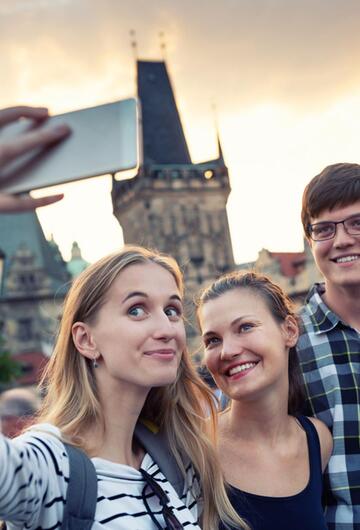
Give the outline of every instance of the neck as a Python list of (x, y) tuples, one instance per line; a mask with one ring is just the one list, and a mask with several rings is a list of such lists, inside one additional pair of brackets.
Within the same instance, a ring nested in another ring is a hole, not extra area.
[(360, 286), (335, 286), (332, 284), (325, 282), (325, 292), (322, 297), (327, 306), (345, 322), (356, 329), (360, 329)]
[(100, 457), (115, 462), (139, 468), (143, 456), (143, 452), (142, 448), (134, 444), (134, 430), (147, 396), (149, 390), (121, 384), (115, 380), (113, 385), (107, 384), (105, 389), (99, 383), (99, 398), (104, 420), (104, 429), (98, 425), (93, 425), (86, 434), (87, 438), (92, 440), (96, 448), (94, 456)]
[(224, 414), (224, 430), (230, 437), (241, 439), (244, 441), (260, 440), (265, 439), (271, 443), (271, 440), (276, 441), (280, 436), (288, 431), (290, 417), (287, 411), (287, 392), (285, 396), (281, 395), (266, 396), (264, 400), (246, 401), (232, 401), (230, 410)]

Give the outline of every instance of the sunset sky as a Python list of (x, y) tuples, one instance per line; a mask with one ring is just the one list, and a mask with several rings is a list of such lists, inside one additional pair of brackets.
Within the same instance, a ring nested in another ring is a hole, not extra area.
[[(255, 259), (261, 247), (276, 251), (301, 251), (302, 233), (299, 218), (302, 191), (307, 181), (329, 164), (343, 161), (360, 163), (360, 2), (355, 0), (87, 0), (0, 0), (0, 52), (1, 62), (0, 107), (22, 104), (47, 105), (54, 114), (135, 95), (135, 66), (129, 31), (136, 30), (139, 59), (162, 59), (158, 32), (164, 32), (167, 45), (166, 58), (193, 161), (210, 159), (217, 155), (213, 105), (217, 107), (217, 121), (232, 187), (228, 208), (235, 258), (239, 262)], [(104, 177), (62, 187), (66, 197), (62, 202), (38, 211), (46, 236), (53, 234), (65, 258), (69, 258), (72, 241), (78, 241), (87, 260), (91, 261), (118, 247), (122, 241), (121, 229), (112, 214), (109, 177)]]

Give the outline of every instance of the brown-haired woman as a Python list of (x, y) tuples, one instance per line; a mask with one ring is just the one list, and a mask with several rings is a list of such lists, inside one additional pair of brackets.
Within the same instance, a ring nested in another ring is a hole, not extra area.
[[(45, 393), (45, 399), (36, 425), (13, 441), (0, 436), (0, 518), (5, 519), (10, 530), (22, 527), (30, 529), (60, 528), (63, 515), (69, 472), (68, 459), (61, 440), (80, 446), (93, 460), (98, 478), (97, 506), (92, 529), (141, 530), (171, 528), (216, 529), (219, 520), (245, 528), (228, 500), (214, 450), (208, 434), (214, 424), (206, 418), (205, 409), (214, 418), (213, 398), (195, 372), (186, 349), (182, 307), (183, 286), (179, 268), (172, 258), (137, 247), (126, 247), (121, 251), (108, 256), (89, 267), (76, 279), (67, 296), (56, 345), (42, 382)], [(180, 498), (155, 463), (134, 438), (134, 428), (139, 418), (154, 423), (167, 434), (173, 452), (184, 472), (185, 480), (184, 494)], [(148, 489), (147, 473), (167, 495), (166, 511), (153, 488)], [(198, 500), (203, 507), (200, 519)]]
[(230, 485), (230, 496), (233, 506), (254, 530), (326, 530), (326, 526), (321, 503), (322, 487), (322, 473), (328, 462), (332, 448), (332, 438), (326, 426), (318, 420), (298, 415), (298, 410), (301, 403), (301, 383), (296, 353), (294, 349), (298, 336), (298, 324), (289, 300), (280, 288), (264, 276), (254, 273), (235, 272), (220, 278), (202, 292), (198, 307), (198, 316), (205, 348), (205, 362), (219, 388), (230, 398), (230, 406), (219, 417), (219, 453), (226, 480)]

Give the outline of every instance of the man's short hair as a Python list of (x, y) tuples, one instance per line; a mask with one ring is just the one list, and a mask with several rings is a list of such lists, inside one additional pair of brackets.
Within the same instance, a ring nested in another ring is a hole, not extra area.
[(320, 214), (323, 210), (331, 210), (337, 207), (344, 207), (360, 200), (360, 165), (353, 163), (337, 163), (326, 167), (323, 171), (312, 179), (306, 187), (303, 194), (301, 218), (305, 234), (308, 238), (310, 237), (309, 228), (312, 219)]

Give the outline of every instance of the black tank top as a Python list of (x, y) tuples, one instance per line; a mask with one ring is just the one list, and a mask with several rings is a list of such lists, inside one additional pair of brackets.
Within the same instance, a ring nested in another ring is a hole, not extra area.
[(322, 477), (320, 443), (317, 432), (312, 422), (304, 416), (298, 416), (299, 421), (306, 433), (308, 445), (310, 469), (310, 476), (307, 486), (298, 494), (286, 497), (268, 497), (245, 492), (231, 486), (229, 492), (229, 497), (236, 512), (248, 522), (252, 530), (326, 530), (327, 526), (325, 522), (321, 500), (322, 496)]

